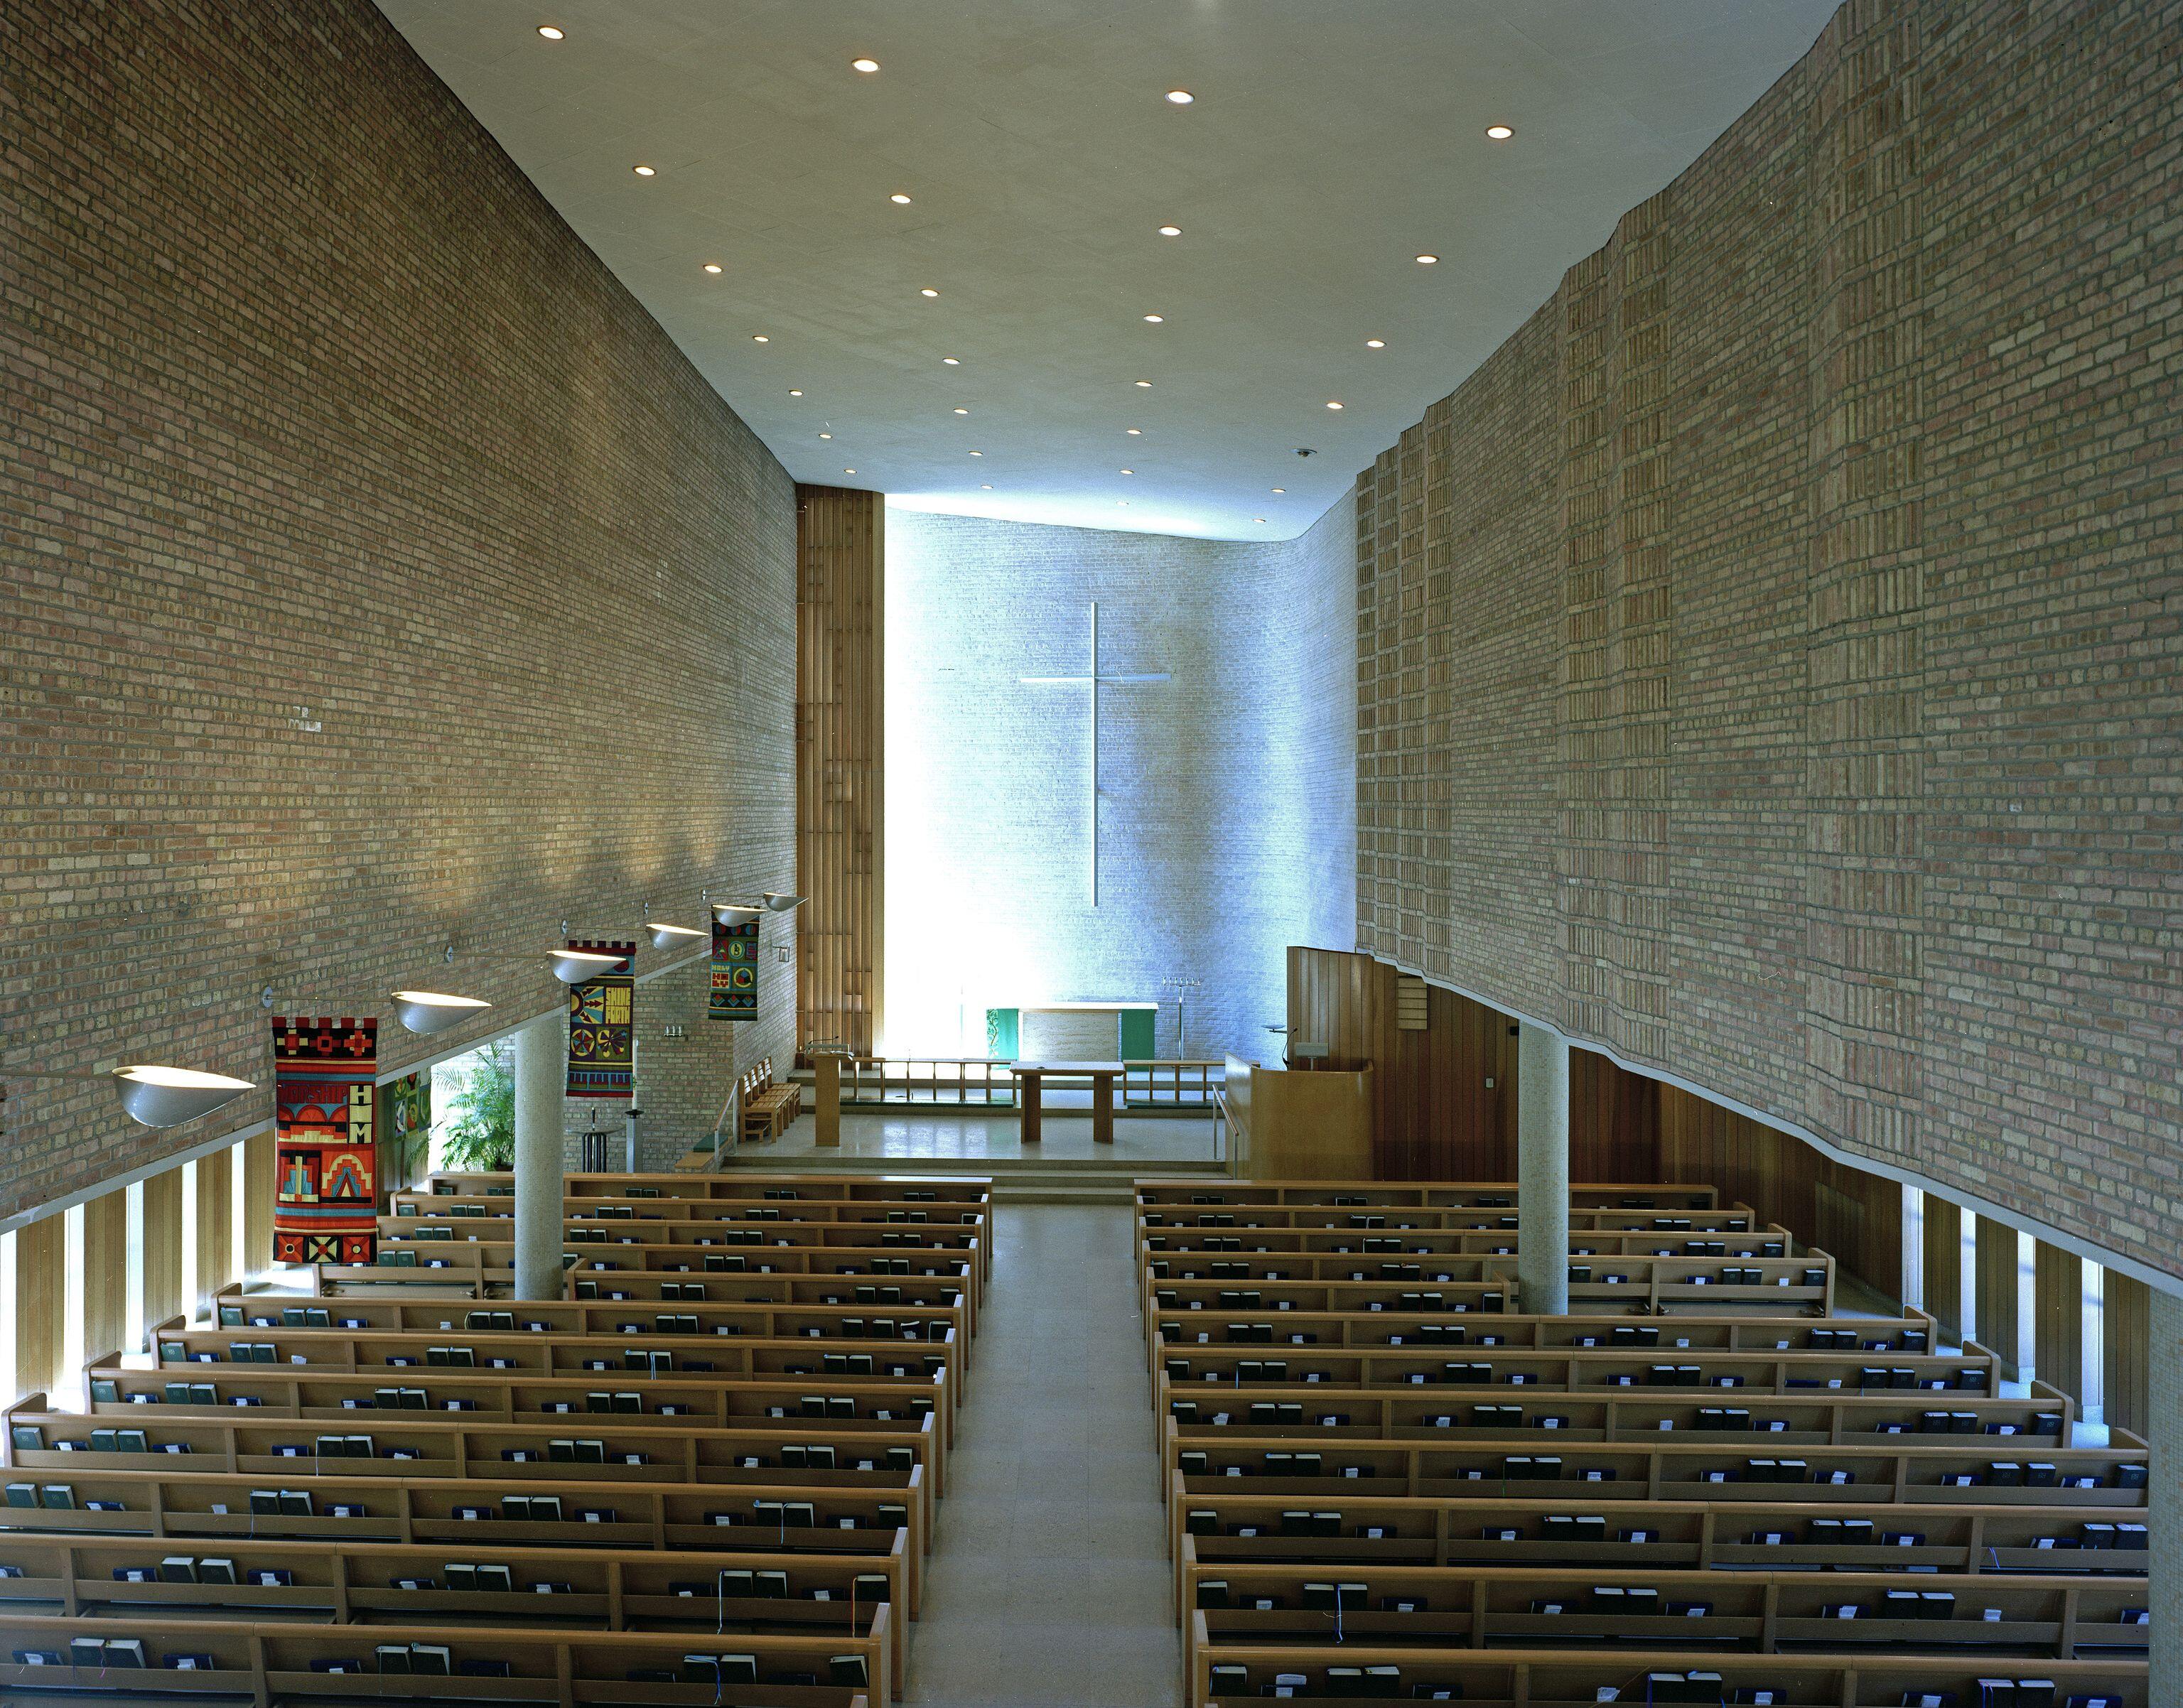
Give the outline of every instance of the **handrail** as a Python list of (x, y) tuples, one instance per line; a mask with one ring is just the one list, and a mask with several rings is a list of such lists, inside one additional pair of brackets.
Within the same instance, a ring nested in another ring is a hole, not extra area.
[[(1017, 1107), (1014, 1060), (988, 1056), (895, 1056), (843, 1052), (840, 1095), (844, 1106), (893, 1101), (1008, 1109)], [(1180, 1109), (1211, 1109), (1225, 1062), (1209, 1060), (1142, 1058), (1124, 1062), (1123, 1100)]]

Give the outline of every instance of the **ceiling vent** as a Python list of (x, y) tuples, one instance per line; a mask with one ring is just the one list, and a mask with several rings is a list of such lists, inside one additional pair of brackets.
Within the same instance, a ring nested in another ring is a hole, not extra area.
[(1396, 992), (1396, 1027), (1398, 1031), (1425, 1031), (1428, 1028), (1429, 1002), (1428, 985), (1423, 979), (1406, 974), (1398, 974)]

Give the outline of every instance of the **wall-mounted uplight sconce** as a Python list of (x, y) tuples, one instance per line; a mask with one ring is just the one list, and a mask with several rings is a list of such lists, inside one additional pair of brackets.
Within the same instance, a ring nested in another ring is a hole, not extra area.
[(790, 912), (805, 904), (808, 898), (803, 896), (768, 891), (762, 898), (764, 906), (768, 910), (776, 912)]
[(139, 1123), (157, 1128), (175, 1126), (208, 1113), (254, 1087), (254, 1082), (213, 1073), (161, 1064), (135, 1064), (111, 1070), (123, 1111)]
[(443, 1032), (493, 1005), (483, 999), (425, 990), (397, 990), (390, 994), (397, 1018), (406, 1030), (429, 1036)]
[(550, 957), (554, 977), (565, 984), (578, 984), (611, 972), (625, 964), (626, 957), (564, 948), (552, 951)]
[(652, 946), (657, 951), (665, 951), (689, 946), (693, 943), (705, 940), (709, 934), (697, 929), (655, 922), (647, 921), (644, 927), (651, 934)]

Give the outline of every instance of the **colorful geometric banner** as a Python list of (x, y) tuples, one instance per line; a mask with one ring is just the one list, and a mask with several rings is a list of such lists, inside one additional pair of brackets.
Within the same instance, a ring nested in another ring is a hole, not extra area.
[(566, 946), (577, 951), (624, 957), (617, 968), (569, 988), (567, 1095), (573, 1097), (630, 1097), (634, 1095), (633, 957), (636, 949), (635, 942), (570, 940)]
[(281, 1263), (371, 1263), (375, 1253), (376, 1183), (375, 1137), (376, 1019), (275, 1018), (273, 1022), (276, 1094), (275, 1260)]
[(761, 916), (736, 916), (731, 923), (716, 916), (713, 925), (708, 1014), (711, 1018), (739, 1021), (756, 1019), (758, 1013), (758, 962)]

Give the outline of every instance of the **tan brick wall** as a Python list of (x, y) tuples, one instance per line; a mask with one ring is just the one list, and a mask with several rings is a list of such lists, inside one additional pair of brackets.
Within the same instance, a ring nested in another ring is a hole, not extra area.
[(2177, 1198), (2183, 1084), (2174, 932), (2183, 875), (2183, 589), (2172, 541), (2182, 491), (2174, 424), (2183, 333), (2183, 252), (2172, 223), (2183, 120), (2183, 4), (2022, 7), (1853, 0), (1808, 55), (1671, 186), (1629, 214), (1521, 331), (1364, 474), (1359, 490), (1359, 946), (1474, 990), (1825, 1137), (2157, 1267), (2183, 1273)]
[[(382, 1013), (387, 989), (412, 980), (493, 998), (495, 1029), (558, 1003), (541, 957), (564, 917), (580, 935), (630, 930), (642, 903), (698, 925), (698, 887), (785, 887), (792, 874), (793, 492), (783, 470), (369, 4), (130, 3), (8, 7), (0, 36), (0, 684), (1, 1040), (9, 1064), (83, 1068), (150, 1056), (270, 1077), (259, 986), (299, 1013)], [(10, 1086), (0, 1207), (6, 1214), (266, 1116), (263, 1092), (193, 1128), (154, 1136), (126, 1123), (103, 1090), (30, 1080)], [(786, 1054), (794, 969), (768, 968), (780, 1003), (742, 1037), (703, 1020), (686, 974), (645, 988), (638, 1020), (651, 1130), (708, 1128), (736, 1052)], [(389, 1021), (380, 1033), (387, 1068), (427, 1053)], [(672, 1010), (696, 1040), (680, 1047), (653, 1035)]]

